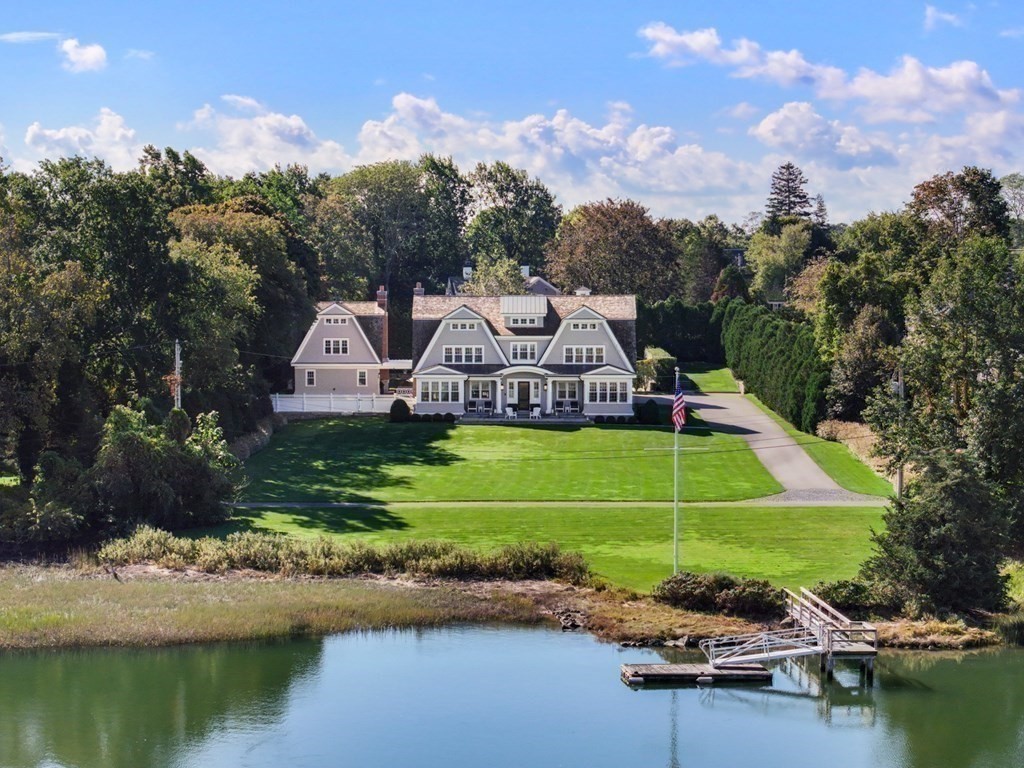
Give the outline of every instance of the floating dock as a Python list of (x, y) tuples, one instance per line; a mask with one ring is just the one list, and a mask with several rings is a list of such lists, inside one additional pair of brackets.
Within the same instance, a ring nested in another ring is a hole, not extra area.
[(760, 664), (754, 664), (716, 668), (708, 664), (686, 663), (682, 664), (626, 664), (621, 666), (621, 680), (631, 686), (686, 684), (696, 685), (752, 683), (771, 683), (773, 673)]

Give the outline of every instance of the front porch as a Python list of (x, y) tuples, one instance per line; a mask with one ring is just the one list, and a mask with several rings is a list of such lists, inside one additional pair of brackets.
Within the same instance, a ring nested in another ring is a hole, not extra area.
[(591, 419), (580, 413), (573, 414), (561, 413), (534, 414), (530, 411), (514, 411), (511, 417), (506, 413), (491, 413), (487, 414), (477, 413), (467, 413), (457, 419), (458, 423), (465, 424), (506, 424), (512, 422), (525, 422), (535, 424), (590, 424)]

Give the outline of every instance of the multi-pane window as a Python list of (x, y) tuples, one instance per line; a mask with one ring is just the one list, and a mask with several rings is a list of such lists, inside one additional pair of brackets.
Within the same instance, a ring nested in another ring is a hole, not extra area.
[(324, 340), (324, 355), (344, 355), (349, 353), (349, 344), (348, 339), (342, 339), (328, 338)]
[(536, 360), (537, 346), (536, 342), (513, 342), (510, 347), (510, 359), (513, 361), (532, 361)]
[(555, 383), (555, 397), (559, 400), (574, 400), (578, 398), (578, 382), (574, 381), (559, 381)]
[(469, 399), (475, 400), (490, 399), (490, 384), (487, 382), (474, 381), (469, 383)]
[(366, 370), (357, 370), (357, 385), (363, 387), (367, 386), (367, 379), (368, 379)]
[(623, 403), (628, 402), (629, 394), (629, 389), (628, 382), (623, 381), (615, 382), (600, 382), (590, 381), (588, 389), (588, 402), (595, 403)]
[(420, 381), (420, 402), (460, 402), (460, 383), (457, 381), (445, 381)]
[(328, 317), (324, 319), (325, 325), (347, 325), (348, 319), (343, 317)]
[(573, 321), (571, 324), (571, 330), (597, 330), (598, 326), (597, 322), (589, 322)]
[(443, 362), (446, 364), (479, 364), (484, 362), (483, 346), (443, 346)]
[(305, 371), (305, 380), (306, 386), (312, 387), (316, 385), (316, 370), (310, 369)]
[(472, 331), (477, 329), (477, 323), (475, 322), (455, 321), (457, 322), (452, 322), (450, 326), (452, 330), (457, 330)]
[(564, 349), (564, 364), (603, 364), (605, 360), (605, 350), (604, 346), (566, 346)]
[(525, 326), (537, 326), (539, 323), (539, 318), (535, 316), (531, 316), (527, 317), (510, 317), (510, 325), (518, 327)]

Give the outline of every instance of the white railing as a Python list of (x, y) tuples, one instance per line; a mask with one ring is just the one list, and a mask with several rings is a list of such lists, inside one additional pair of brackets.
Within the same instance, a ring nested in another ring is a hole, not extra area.
[(708, 639), (701, 641), (699, 645), (713, 667), (731, 666), (776, 659), (819, 654), (822, 650), (818, 634), (803, 627)]
[(396, 397), (392, 395), (369, 394), (365, 395), (340, 395), (331, 393), (327, 394), (271, 394), (274, 413), (324, 413), (348, 415), (363, 413), (388, 413)]

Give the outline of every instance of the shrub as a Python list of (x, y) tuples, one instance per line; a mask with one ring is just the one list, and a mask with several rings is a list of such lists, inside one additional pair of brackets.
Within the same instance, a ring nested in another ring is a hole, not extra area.
[(712, 612), (717, 610), (717, 598), (720, 593), (735, 587), (740, 583), (738, 579), (728, 574), (720, 573), (695, 573), (682, 571), (656, 585), (652, 593), (654, 599), (674, 607), (697, 611)]
[(638, 417), (634, 416), (629, 416), (626, 422), (632, 425), (639, 423)]
[(411, 413), (409, 418), (410, 422), (421, 422), (422, 418), (421, 414), (415, 412)]
[(766, 619), (780, 617), (784, 610), (782, 591), (765, 580), (740, 580), (736, 586), (718, 593), (716, 600), (716, 607), (725, 614), (754, 618)]
[(589, 568), (580, 554), (562, 551), (557, 544), (517, 543), (490, 553), (481, 553), (449, 541), (413, 540), (377, 546), (360, 541), (345, 543), (323, 537), (310, 541), (269, 534), (249, 532), (230, 534), (225, 541), (207, 537), (198, 539), (178, 538), (167, 532), (141, 525), (130, 537), (107, 542), (96, 555), (100, 562), (121, 565), (149, 562), (176, 569), (194, 567), (206, 572), (220, 573), (232, 568), (243, 568), (286, 575), (345, 576), (363, 574), (390, 574), (407, 573), (440, 577), (526, 579), (561, 579), (579, 584), (589, 580)]
[(390, 408), (389, 417), (390, 421), (394, 423), (400, 423), (410, 421), (411, 413), (408, 403), (403, 399), (397, 397)]
[(1005, 642), (1017, 645), (1024, 646), (1024, 612), (1018, 612), (1000, 617), (996, 620), (996, 629)]
[(661, 413), (657, 402), (653, 399), (649, 399), (639, 406), (638, 411), (639, 420), (642, 424), (653, 425), (659, 424), (661, 419)]
[(454, 413), (445, 413), (443, 417), (445, 422), (452, 423), (456, 422), (456, 417)]
[(604, 424), (606, 421), (606, 417), (603, 415), (598, 415), (594, 417), (594, 423), (597, 424)]
[(435, 413), (431, 415), (431, 420), (434, 422), (443, 422), (445, 415), (441, 413)]

